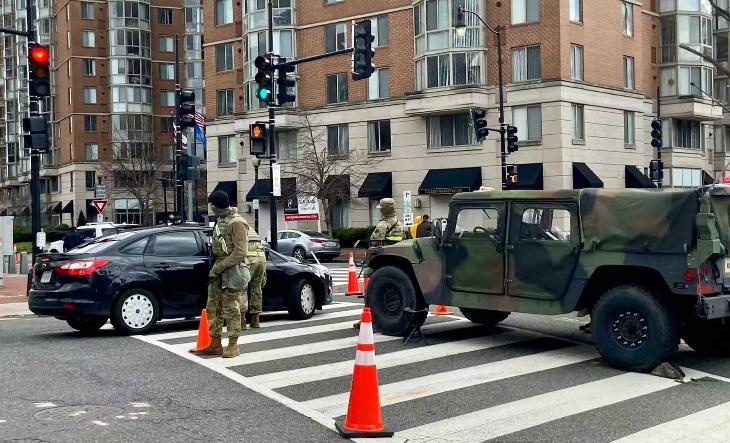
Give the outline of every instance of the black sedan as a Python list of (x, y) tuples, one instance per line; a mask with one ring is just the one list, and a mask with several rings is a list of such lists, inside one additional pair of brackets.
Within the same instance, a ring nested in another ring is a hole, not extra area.
[[(210, 250), (210, 227), (157, 227), (130, 231), (100, 238), (63, 254), (41, 254), (33, 267), (33, 279), (29, 297), (29, 309), (36, 314), (52, 316), (67, 321), (70, 326), (78, 330), (88, 332), (99, 329), (109, 318), (116, 330), (130, 335), (148, 332), (158, 320), (165, 318), (189, 318), (199, 315), (207, 300), (207, 278), (211, 265)], [(316, 309), (332, 302), (332, 280), (325, 268), (293, 260), (267, 249), (267, 280), (263, 299), (265, 311), (287, 310), (293, 319), (306, 319), (311, 317)]]

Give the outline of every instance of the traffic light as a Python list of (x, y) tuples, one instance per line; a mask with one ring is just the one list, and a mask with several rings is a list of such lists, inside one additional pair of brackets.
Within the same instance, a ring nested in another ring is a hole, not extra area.
[(471, 112), (473, 123), (474, 128), (476, 133), (476, 138), (478, 142), (482, 142), (489, 134), (489, 130), (487, 129), (486, 112), (483, 108), (472, 108)]
[(651, 160), (649, 165), (650, 179), (655, 182), (660, 182), (663, 178), (663, 162), (660, 160)]
[(271, 103), (273, 94), (272, 89), (272, 66), (270, 58), (261, 55), (256, 58), (254, 63), (258, 70), (255, 79), (256, 83), (259, 85), (255, 94), (259, 101), (267, 104)]
[(515, 187), (518, 183), (517, 165), (506, 165), (507, 188), (511, 188)]
[(291, 103), (295, 102), (296, 96), (289, 93), (289, 88), (294, 88), (296, 84), (295, 78), (289, 77), (289, 73), (293, 73), (295, 71), (295, 67), (290, 65), (279, 65), (275, 66), (279, 72), (277, 80), (277, 93), (278, 105), (282, 106), (287, 103)]
[(509, 154), (518, 150), (518, 144), (517, 146), (518, 139), (517, 135), (516, 135), (518, 131), (517, 127), (513, 126), (507, 125), (506, 129), (507, 135), (507, 149)]
[(186, 155), (182, 155), (177, 158), (177, 169), (176, 174), (177, 180), (182, 181), (196, 180), (200, 178), (200, 158), (196, 156)]
[(48, 125), (45, 117), (39, 116), (33, 117), (26, 117), (22, 119), (22, 129), (26, 134), (23, 135), (24, 145), (25, 148), (35, 150), (42, 153), (48, 152), (49, 148)]
[(651, 144), (654, 148), (661, 149), (663, 145), (662, 134), (662, 124), (660, 119), (656, 119), (652, 121), (651, 126), (652, 129), (651, 134), (652, 139)]
[(354, 24), (353, 31), (353, 35), (354, 47), (352, 59), (352, 76), (353, 80), (359, 80), (369, 78), (375, 70), (372, 60), (375, 54), (372, 44), (374, 40), (371, 29), (371, 20), (364, 20)]
[(249, 125), (250, 141), (250, 155), (259, 157), (267, 155), (268, 150), (267, 147), (267, 131), (266, 124), (257, 122)]
[(28, 50), (29, 82), (29, 90), (31, 96), (40, 97), (49, 97), (51, 92), (50, 85), (50, 56), (49, 47), (35, 43), (29, 43)]
[(178, 105), (177, 112), (178, 126), (181, 128), (189, 128), (194, 127), (195, 123), (194, 113), (195, 115), (195, 103), (194, 105), (195, 95), (193, 90), (177, 90), (178, 98)]

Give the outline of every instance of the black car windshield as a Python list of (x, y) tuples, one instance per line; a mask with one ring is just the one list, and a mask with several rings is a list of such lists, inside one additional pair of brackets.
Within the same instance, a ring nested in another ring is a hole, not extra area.
[(115, 234), (98, 238), (90, 242), (81, 245), (68, 251), (67, 254), (95, 254), (104, 251), (118, 243), (119, 242), (136, 234), (133, 232), (125, 232), (123, 233)]

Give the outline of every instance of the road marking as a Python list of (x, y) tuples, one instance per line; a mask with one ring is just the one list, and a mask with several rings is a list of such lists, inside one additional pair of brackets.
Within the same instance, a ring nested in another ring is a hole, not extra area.
[(47, 408), (54, 407), (58, 406), (55, 403), (51, 402), (37, 402), (36, 404), (35, 402), (35, 407), (40, 408)]
[(130, 403), (132, 407), (137, 408), (145, 408), (150, 407), (150, 404), (143, 402), (134, 402)]
[(108, 426), (108, 423), (98, 420), (93, 420), (92, 423), (93, 423), (100, 426)]

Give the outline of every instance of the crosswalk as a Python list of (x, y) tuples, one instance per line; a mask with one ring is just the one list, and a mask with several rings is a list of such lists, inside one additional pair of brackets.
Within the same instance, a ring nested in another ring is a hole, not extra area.
[[(347, 285), (348, 281), (348, 267), (338, 267), (336, 268), (332, 267), (328, 268), (333, 280), (333, 287), (344, 286), (342, 285)], [(358, 271), (359, 274), (359, 268)]]
[[(384, 421), (395, 434), (393, 441), (424, 442), (519, 442), (618, 441), (622, 443), (688, 441), (727, 442), (730, 431), (730, 379), (685, 367), (685, 383), (644, 374), (628, 373), (603, 365), (594, 347), (534, 332), (503, 326), (488, 328), (454, 316), (430, 316), (422, 329), (428, 341), (404, 344), (400, 338), (375, 334), (380, 399)], [(187, 352), (195, 343), (196, 331), (188, 330), (135, 337), (211, 369), (332, 429), (336, 420), (342, 420), (347, 410), (357, 334), (351, 323), (360, 317), (361, 305), (336, 301), (307, 321), (263, 320), (261, 329), (249, 330), (238, 340), (241, 356), (230, 359), (198, 357)]]

